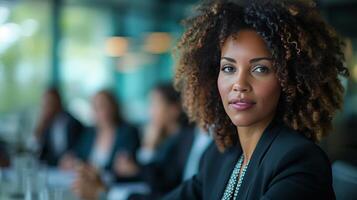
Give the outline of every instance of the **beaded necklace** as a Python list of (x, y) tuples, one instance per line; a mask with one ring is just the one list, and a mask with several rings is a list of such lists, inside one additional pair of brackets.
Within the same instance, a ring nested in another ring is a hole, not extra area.
[(241, 174), (238, 179), (238, 177), (239, 173), (243, 164), (244, 158), (243, 153), (240, 157), (240, 158), (236, 164), (231, 175), (227, 186), (223, 195), (222, 200), (232, 200), (232, 196), (233, 198), (233, 200), (236, 200), (240, 187), (243, 181), (243, 179), (249, 164), (249, 160), (247, 163), (243, 168)]

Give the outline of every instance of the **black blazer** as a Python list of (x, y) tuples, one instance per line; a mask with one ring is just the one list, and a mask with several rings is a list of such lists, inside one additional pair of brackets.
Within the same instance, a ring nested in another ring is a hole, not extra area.
[(143, 173), (143, 177), (144, 181), (148, 183), (154, 196), (159, 196), (165, 194), (175, 188), (182, 183), (183, 175), (184, 168), (190, 152), (194, 137), (194, 127), (188, 126), (186, 127), (182, 127), (179, 132), (167, 139), (161, 147), (157, 150), (157, 154), (153, 162), (142, 167)]
[[(113, 169), (115, 158), (118, 152), (123, 151), (127, 153), (135, 159), (136, 157), (136, 151), (140, 145), (138, 129), (134, 127), (125, 123), (121, 123), (123, 124), (118, 125), (116, 132), (115, 139), (113, 146), (110, 153), (109, 160), (107, 164), (104, 168), (109, 171)], [(90, 128), (86, 128), (79, 141), (74, 149), (74, 154), (80, 159), (86, 163), (89, 159), (94, 147), (97, 134), (97, 129), (93, 127), (88, 127)]]
[(67, 122), (64, 124), (65, 132), (67, 140), (67, 145), (65, 151), (59, 154), (56, 154), (53, 148), (51, 140), (51, 133), (53, 126), (54, 121), (49, 125), (47, 129), (44, 130), (43, 137), (41, 140), (40, 159), (50, 166), (55, 166), (57, 165), (60, 158), (66, 153), (73, 150), (73, 149), (81, 136), (81, 135), (83, 128), (82, 124), (70, 114), (66, 112), (63, 111), (63, 112), (59, 114), (63, 119), (63, 120)]
[(184, 168), (190, 152), (194, 137), (194, 126), (183, 126), (177, 133), (171, 136), (164, 141), (158, 148), (152, 162), (148, 164), (141, 166), (141, 170), (140, 175), (142, 179), (150, 188), (150, 194), (133, 194), (129, 196), (128, 200), (151, 200), (158, 199), (168, 192), (180, 185), (182, 183), (183, 175)]
[[(258, 199), (263, 200), (306, 200), (310, 199), (317, 200), (326, 200), (335, 199), (335, 195), (332, 186), (332, 179), (330, 162), (324, 152), (314, 143), (302, 135), (288, 128), (281, 123), (275, 122), (270, 124), (264, 132), (256, 147), (251, 159), (238, 195), (238, 200), (254, 200)], [(222, 198), (224, 191), (233, 169), (239, 157), (242, 153), (241, 147), (238, 141), (237, 145), (226, 150), (223, 154), (218, 151), (215, 145), (211, 146), (205, 154), (200, 171), (197, 175), (183, 184), (163, 199), (191, 199), (218, 200)]]

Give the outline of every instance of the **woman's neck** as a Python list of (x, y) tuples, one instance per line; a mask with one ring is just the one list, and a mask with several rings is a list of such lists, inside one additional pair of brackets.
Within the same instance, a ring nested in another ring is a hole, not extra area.
[(105, 133), (111, 134), (111, 133), (115, 132), (116, 126), (113, 124), (106, 123), (108, 124), (104, 124), (98, 125), (98, 131)]
[(107, 125), (105, 126), (101, 125), (103, 126), (98, 126), (96, 140), (96, 146), (103, 151), (107, 151), (112, 148), (111, 147), (113, 143), (116, 131), (114, 126)]
[(244, 159), (244, 164), (245, 164), (250, 160), (257, 145), (264, 131), (272, 120), (272, 118), (265, 120), (251, 126), (244, 127), (240, 126), (237, 126), (237, 130), (240, 143), (242, 148)]

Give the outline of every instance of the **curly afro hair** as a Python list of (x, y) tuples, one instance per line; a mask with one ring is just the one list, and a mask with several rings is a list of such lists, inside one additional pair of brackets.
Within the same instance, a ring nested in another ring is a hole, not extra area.
[(339, 80), (339, 75), (348, 76), (348, 70), (344, 65), (344, 56), (342, 50), (343, 44), (333, 29), (325, 23), (315, 6), (314, 2), (306, 0), (266, 0), (244, 1), (213, 0), (201, 3), (195, 16), (184, 21), (186, 29), (176, 48), (176, 52), (179, 59), (176, 70), (175, 87), (182, 92), (183, 104), (191, 120), (196, 121), (207, 129), (214, 127), (214, 137), (217, 145), (222, 151), (226, 148), (236, 144), (237, 140), (236, 128), (225, 112), (219, 94), (217, 84), (221, 51), (221, 47), (228, 37), (238, 33), (241, 29), (253, 29), (263, 38), (272, 54), (277, 75), (282, 89), (277, 111), (276, 117), (283, 121), (287, 126), (303, 134), (314, 142), (318, 141), (332, 129), (332, 119), (337, 110), (342, 108), (344, 89)]

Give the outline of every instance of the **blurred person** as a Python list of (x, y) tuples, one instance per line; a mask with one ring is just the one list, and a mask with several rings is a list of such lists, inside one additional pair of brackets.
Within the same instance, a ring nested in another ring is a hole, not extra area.
[(180, 129), (184, 128), (188, 126), (187, 118), (183, 112), (181, 107), (180, 94), (174, 90), (173, 86), (169, 83), (160, 83), (151, 91), (150, 95), (149, 118), (149, 122), (146, 127), (143, 140), (143, 144), (138, 154), (138, 158), (141, 163), (144, 164), (151, 162), (156, 153), (162, 153), (158, 151), (165, 142), (171, 138), (179, 133)]
[[(95, 127), (86, 128), (75, 148), (73, 154), (67, 154), (61, 162), (61, 167), (64, 169), (74, 169), (77, 167), (78, 163), (85, 162), (95, 168), (100, 172), (111, 172), (114, 166), (114, 158), (119, 155), (127, 156), (126, 157), (136, 163), (136, 151), (140, 144), (138, 133), (137, 129), (125, 122), (120, 113), (120, 109), (116, 99), (111, 92), (104, 90), (97, 93), (93, 98), (93, 105), (95, 116)], [(134, 177), (130, 174), (122, 174), (118, 177), (118, 180), (129, 180)]]
[(342, 43), (335, 32), (322, 18), (313, 1), (305, 0), (284, 0), (274, 1), (268, 0), (246, 1), (211, 0), (202, 2), (194, 16), (186, 21), (186, 29), (178, 45), (179, 59), (176, 74), (176, 84), (184, 96), (183, 103), (190, 117), (207, 128), (214, 127), (214, 137), (216, 145), (212, 145), (206, 152), (199, 172), (163, 199), (209, 199), (216, 200), (255, 199), (294, 200), (321, 199), (328, 200), (336, 198), (332, 185), (331, 164), (326, 154), (316, 143), (332, 130), (332, 120), (338, 110), (342, 108), (344, 89), (338, 76), (348, 76), (348, 70), (344, 65), (344, 56), (341, 49)]
[(194, 130), (194, 136), (193, 141), (190, 147), (190, 151), (187, 160), (186, 160), (182, 178), (182, 182), (189, 179), (193, 176), (199, 171), (199, 167), (203, 153), (205, 152), (209, 145), (211, 145), (212, 141), (211, 134), (202, 128), (197, 125), (196, 126)]
[[(151, 190), (151, 194), (147, 195), (133, 195), (130, 199), (156, 199), (171, 190), (183, 181), (185, 168), (195, 136), (195, 125), (187, 123), (189, 122), (181, 107), (181, 99), (180, 95), (173, 87), (171, 83), (163, 83), (156, 86), (150, 93), (150, 104), (149, 115), (150, 120), (145, 133), (142, 146), (138, 153), (139, 166), (134, 166), (127, 160), (118, 157), (116, 164), (116, 174), (124, 173), (128, 169), (136, 169), (141, 176), (144, 182), (148, 184)], [(186, 169), (187, 174), (194, 173), (194, 169), (191, 171), (195, 166), (194, 161), (191, 161), (192, 166)], [(199, 162), (200, 155), (195, 155), (196, 161)], [(200, 154), (197, 150), (193, 152)]]
[(346, 162), (352, 165), (357, 166), (357, 139), (356, 135), (357, 127), (357, 113), (352, 113), (346, 116), (345, 116), (338, 134), (339, 139), (334, 142), (338, 142), (340, 143), (335, 143), (333, 144), (336, 152), (336, 158), (334, 159)]
[(58, 162), (62, 157), (65, 154), (73, 149), (79, 138), (83, 128), (82, 124), (64, 109), (61, 96), (57, 88), (49, 88), (43, 95), (42, 109), (35, 131), (35, 136), (40, 145), (40, 160), (51, 166), (57, 166)]
[(9, 153), (6, 147), (7, 147), (5, 142), (1, 140), (0, 141), (0, 168), (7, 167), (11, 166), (10, 165), (10, 160)]
[[(187, 118), (182, 111), (180, 100), (180, 94), (174, 90), (173, 86), (167, 82), (156, 86), (152, 91), (150, 96), (151, 100), (150, 107), (150, 120), (147, 126), (142, 146), (138, 153), (138, 160), (139, 164), (135, 163), (123, 156), (117, 156), (115, 164), (115, 172), (118, 174), (139, 174), (144, 182), (150, 187), (151, 193), (146, 195), (138, 194), (131, 195), (129, 199), (157, 199), (181, 183), (184, 179), (189, 177), (196, 173), (198, 169), (198, 165), (201, 156), (211, 140), (207, 134), (203, 134), (202, 129), (198, 128), (193, 125), (188, 123)], [(94, 199), (100, 196), (99, 192), (103, 192), (103, 188), (100, 184), (97, 184), (93, 181), (90, 185), (95, 185), (102, 190), (92, 190), (99, 193), (91, 193)], [(81, 192), (88, 189), (85, 184), (81, 184)], [(106, 187), (110, 190), (110, 186)], [(104, 191), (106, 193), (111, 191)]]

